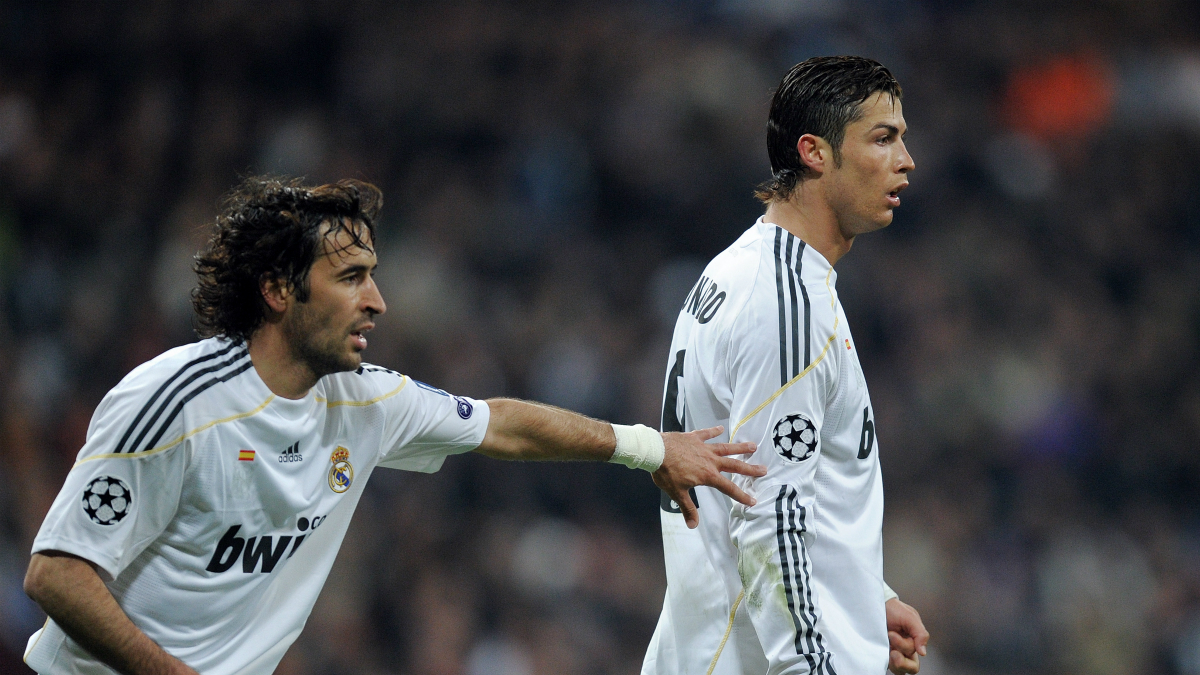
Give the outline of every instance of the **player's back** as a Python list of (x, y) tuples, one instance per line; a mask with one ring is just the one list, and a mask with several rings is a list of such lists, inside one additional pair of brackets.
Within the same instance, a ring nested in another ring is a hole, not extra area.
[[(663, 430), (689, 430), (721, 425), (727, 432), (715, 441), (754, 441), (760, 448), (748, 461), (768, 466), (766, 478), (734, 480), (761, 502), (756, 513), (742, 508), (715, 490), (700, 487), (694, 492), (701, 516), (698, 530), (688, 530), (676, 508), (665, 502), (661, 514), (668, 585), (663, 613), (643, 666), (643, 675), (714, 675), (765, 671), (780, 660), (807, 661), (810, 672), (832, 672), (831, 661), (857, 667), (858, 652), (869, 652), (866, 663), (877, 661), (880, 639), (886, 649), (886, 630), (882, 630), (881, 525), (882, 491), (866, 387), (834, 288), (835, 274), (824, 258), (788, 232), (760, 220), (710, 263), (688, 297), (676, 323), (664, 393)], [(843, 573), (837, 561), (853, 560), (879, 561)], [(859, 423), (872, 427), (865, 454), (860, 446)]]
[[(668, 587), (662, 616), (649, 647), (642, 671), (644, 675), (704, 675), (708, 673), (739, 673), (744, 660), (732, 652), (746, 650), (752, 657), (757, 647), (755, 635), (733, 630), (731, 613), (738, 598), (724, 590), (738, 585), (736, 571), (724, 563), (733, 552), (717, 555), (705, 542), (729, 542), (729, 520), (724, 517), (710, 517), (713, 513), (727, 514), (732, 502), (720, 492), (701, 487), (692, 492), (702, 517), (698, 529), (688, 529), (677, 505), (663, 494), (660, 511)], [(732, 324), (748, 302), (762, 263), (760, 233), (753, 227), (711, 261), (686, 298), (674, 330), (665, 386), (662, 431), (685, 431), (721, 425), (726, 432), (713, 442), (724, 442), (732, 429), (729, 418), (731, 394), (728, 380), (709, 376), (725, 360)]]

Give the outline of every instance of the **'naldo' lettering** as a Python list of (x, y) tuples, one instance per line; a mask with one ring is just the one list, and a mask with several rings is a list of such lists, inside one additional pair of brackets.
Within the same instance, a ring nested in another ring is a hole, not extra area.
[(726, 293), (718, 290), (717, 284), (706, 276), (702, 276), (685, 301), (684, 310), (695, 317), (700, 324), (705, 324), (712, 320), (726, 298)]

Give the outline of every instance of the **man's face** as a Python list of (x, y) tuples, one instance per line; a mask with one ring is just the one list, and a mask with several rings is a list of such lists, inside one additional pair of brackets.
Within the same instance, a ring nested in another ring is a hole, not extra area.
[(907, 174), (915, 165), (904, 144), (903, 137), (907, 128), (902, 113), (902, 103), (885, 93), (879, 93), (866, 100), (861, 106), (863, 117), (847, 126), (841, 149), (842, 166), (831, 168), (827, 174), (826, 194), (844, 235), (849, 237), (886, 227), (893, 220), (893, 209), (900, 205), (899, 192), (908, 186)]
[[(308, 366), (318, 378), (331, 373), (353, 370), (361, 365), (361, 353), (368, 344), (364, 334), (374, 327), (373, 317), (387, 310), (373, 278), (377, 264), (375, 252), (353, 245), (351, 234), (339, 229), (335, 234), (324, 237), (324, 255), (318, 255), (309, 272), (309, 297), (307, 302), (293, 301), (284, 313), (283, 331), (294, 358)], [(364, 243), (370, 246), (374, 243), (364, 236)]]

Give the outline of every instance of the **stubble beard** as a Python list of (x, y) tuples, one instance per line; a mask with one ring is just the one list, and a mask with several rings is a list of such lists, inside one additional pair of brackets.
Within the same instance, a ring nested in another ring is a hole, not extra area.
[(356, 352), (348, 352), (345, 343), (346, 336), (332, 329), (326, 320), (312, 315), (311, 311), (302, 303), (297, 306), (291, 318), (284, 324), (284, 333), (293, 357), (310, 369), (317, 379), (333, 373), (355, 370), (361, 364)]

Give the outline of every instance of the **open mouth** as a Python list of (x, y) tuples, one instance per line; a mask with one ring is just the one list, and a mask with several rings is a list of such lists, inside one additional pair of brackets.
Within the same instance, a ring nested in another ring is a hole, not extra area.
[(373, 325), (368, 325), (351, 332), (350, 337), (356, 348), (361, 351), (367, 347), (367, 340), (364, 334), (374, 327)]
[(899, 193), (909, 184), (905, 183), (899, 186), (895, 189), (887, 193), (887, 201), (892, 208), (898, 207), (900, 203)]

